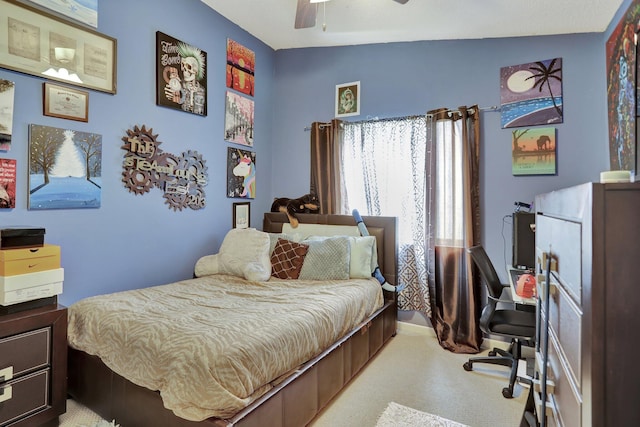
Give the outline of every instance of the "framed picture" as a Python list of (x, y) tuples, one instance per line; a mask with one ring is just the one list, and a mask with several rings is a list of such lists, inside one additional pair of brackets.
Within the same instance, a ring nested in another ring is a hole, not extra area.
[(70, 88), (46, 82), (43, 85), (43, 114), (48, 116), (85, 122), (88, 122), (88, 114), (89, 92)]
[(250, 202), (240, 202), (238, 203), (233, 203), (233, 228), (250, 228)]
[(76, 20), (83, 24), (98, 28), (98, 0), (87, 1), (85, 0), (66, 0), (62, 1), (46, 0), (29, 0), (32, 2), (40, 5), (46, 8)]
[(206, 96), (207, 84), (207, 52), (158, 31), (156, 35), (156, 104), (162, 106), (202, 116), (207, 116), (207, 100)]
[(112, 94), (116, 94), (116, 72), (117, 42), (114, 38), (107, 36), (87, 27), (61, 18), (15, 0), (0, 0), (0, 22), (8, 23), (7, 30), (0, 37), (0, 67), (36, 76), (67, 83)]
[(335, 117), (343, 117), (359, 115), (360, 113), (360, 81), (336, 85), (335, 113)]

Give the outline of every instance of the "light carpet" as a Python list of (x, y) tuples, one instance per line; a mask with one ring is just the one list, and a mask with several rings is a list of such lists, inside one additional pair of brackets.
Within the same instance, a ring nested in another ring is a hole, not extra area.
[(390, 402), (380, 417), (377, 422), (376, 427), (469, 427), (465, 425), (436, 415), (424, 412), (398, 404), (394, 402)]

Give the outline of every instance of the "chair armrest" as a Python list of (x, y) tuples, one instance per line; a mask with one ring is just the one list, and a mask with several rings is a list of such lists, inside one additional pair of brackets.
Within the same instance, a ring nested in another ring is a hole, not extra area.
[(510, 304), (514, 304), (514, 301), (511, 299), (504, 299), (492, 297), (491, 295), (487, 295), (487, 297), (491, 300), (496, 302), (497, 303), (503, 303)]

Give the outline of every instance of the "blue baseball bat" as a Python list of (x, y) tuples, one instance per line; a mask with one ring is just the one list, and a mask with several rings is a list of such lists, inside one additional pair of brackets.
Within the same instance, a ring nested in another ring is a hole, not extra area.
[[(385, 277), (382, 274), (380, 269), (377, 264), (372, 274), (372, 277), (375, 277), (379, 282), (384, 290), (395, 292), (399, 292), (405, 287), (400, 285), (400, 287), (392, 285), (386, 281)], [(352, 214), (356, 222), (356, 224), (362, 236), (368, 236), (370, 235), (364, 222), (362, 218), (357, 209), (354, 209)]]

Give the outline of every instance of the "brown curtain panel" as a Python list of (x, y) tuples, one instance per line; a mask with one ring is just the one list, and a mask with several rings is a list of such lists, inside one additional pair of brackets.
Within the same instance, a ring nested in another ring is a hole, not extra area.
[(341, 121), (335, 119), (328, 123), (324, 123), (316, 122), (312, 123), (310, 141), (311, 141), (310, 192), (318, 197), (320, 204), (320, 214), (339, 214), (341, 202), (341, 187), (342, 175), (340, 171), (340, 159)]
[(427, 114), (427, 167), (430, 192), (426, 203), (429, 214), (427, 238), (427, 269), (432, 311), (431, 321), (442, 347), (456, 353), (478, 353), (482, 342), (482, 334), (479, 327), (481, 291), (479, 281), (474, 278), (472, 262), (465, 249), (479, 242), (479, 170), (480, 124), (479, 110), (477, 106), (467, 108), (463, 106), (454, 111), (443, 109), (431, 111)]

